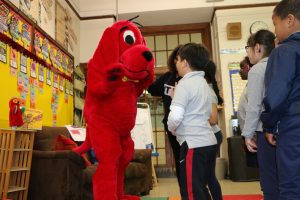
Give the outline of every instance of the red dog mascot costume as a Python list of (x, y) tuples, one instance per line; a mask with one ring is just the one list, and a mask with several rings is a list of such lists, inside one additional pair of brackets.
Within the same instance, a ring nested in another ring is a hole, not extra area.
[(133, 156), (134, 150), (134, 144), (131, 138), (130, 132), (135, 124), (137, 109), (137, 99), (145, 89), (153, 82), (154, 74), (154, 60), (152, 54), (145, 44), (145, 41), (139, 30), (132, 22), (123, 20), (115, 23), (104, 31), (103, 35), (93, 56), (88, 64), (87, 87), (87, 92), (84, 110), (84, 114), (87, 122), (87, 136), (85, 142), (74, 151), (80, 154), (86, 151), (92, 147), (94, 150), (99, 163), (98, 167), (93, 177), (93, 191), (95, 200), (122, 200), (141, 199), (138, 197), (124, 194), (124, 176), (125, 170)]

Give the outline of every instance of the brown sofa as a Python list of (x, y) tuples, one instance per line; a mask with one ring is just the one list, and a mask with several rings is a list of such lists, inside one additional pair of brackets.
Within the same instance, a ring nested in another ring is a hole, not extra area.
[[(28, 198), (30, 200), (82, 200), (93, 200), (92, 187), (92, 177), (96, 169), (96, 165), (93, 165), (86, 167), (84, 161), (81, 156), (71, 151), (54, 151), (53, 148), (56, 137), (60, 134), (70, 137), (68, 130), (64, 127), (48, 127), (44, 126), (41, 131), (36, 131), (32, 160)], [(151, 150), (135, 150), (134, 157), (126, 170), (125, 177), (125, 193), (129, 194), (138, 195), (148, 194), (152, 186)]]

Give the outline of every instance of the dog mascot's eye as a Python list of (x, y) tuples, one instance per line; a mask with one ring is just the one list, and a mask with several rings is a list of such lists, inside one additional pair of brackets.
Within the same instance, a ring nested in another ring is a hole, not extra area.
[(125, 42), (130, 45), (134, 44), (135, 40), (134, 33), (132, 31), (128, 30), (124, 32), (123, 37)]

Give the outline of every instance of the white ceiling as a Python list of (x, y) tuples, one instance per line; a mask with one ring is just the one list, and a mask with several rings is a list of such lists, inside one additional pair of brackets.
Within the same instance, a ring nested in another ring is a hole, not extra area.
[[(143, 0), (69, 0), (69, 1), (77, 11), (81, 17), (97, 17), (107, 15), (116, 15), (120, 19), (129, 19), (139, 14), (139, 18), (135, 20), (145, 26), (154, 26), (178, 24), (198, 23), (211, 21), (213, 13), (215, 7), (222, 6), (253, 4), (270, 3), (278, 2), (280, 0), (228, 0), (212, 2), (207, 2), (207, 0)], [(118, 10), (118, 15), (116, 11), (116, 10)]]

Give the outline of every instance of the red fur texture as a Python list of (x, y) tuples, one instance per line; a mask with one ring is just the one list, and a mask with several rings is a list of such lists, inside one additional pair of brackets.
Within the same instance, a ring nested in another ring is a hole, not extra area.
[(146, 46), (145, 41), (138, 28), (131, 22), (123, 20), (115, 23), (110, 27), (105, 30), (94, 54), (88, 64), (87, 87), (87, 94), (85, 102), (84, 113), (87, 123), (87, 136), (84, 143), (73, 151), (81, 154), (93, 147), (99, 163), (98, 167), (93, 177), (93, 191), (95, 200), (128, 200), (139, 199), (139, 197), (124, 194), (124, 174), (125, 170), (133, 156), (134, 148), (134, 144), (131, 138), (130, 132), (134, 126), (137, 109), (137, 99), (142, 92), (146, 88), (153, 82), (154, 76), (154, 60), (151, 52)]
[(12, 98), (9, 102), (9, 109), (10, 107), (9, 114), (9, 123), (10, 127), (15, 127), (22, 126), (24, 124), (22, 116), (22, 112), (20, 108), (20, 99), (18, 98)]

